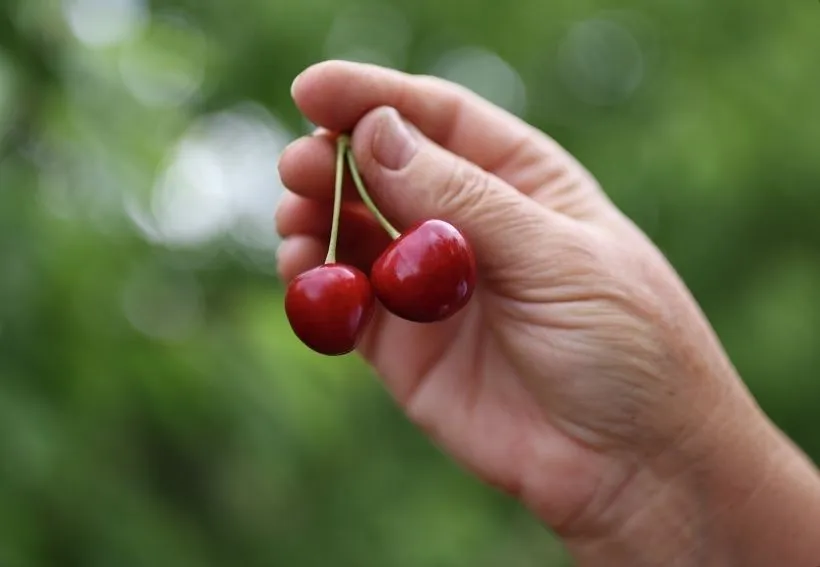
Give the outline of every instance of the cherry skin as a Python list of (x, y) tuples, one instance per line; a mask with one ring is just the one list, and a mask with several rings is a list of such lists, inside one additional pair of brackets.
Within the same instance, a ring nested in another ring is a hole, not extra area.
[(413, 322), (428, 323), (446, 320), (463, 308), (469, 301), (475, 288), (477, 273), (475, 256), (472, 248), (465, 236), (454, 226), (446, 222), (434, 219), (418, 223), (394, 240), (375, 262), (371, 271), (371, 281), (377, 297), (387, 310), (402, 318)]
[(318, 353), (330, 356), (346, 355), (354, 350), (374, 312), (375, 300), (371, 284), (366, 275), (355, 267), (338, 263), (329, 263), (309, 270), (296, 277), (288, 286), (285, 297), (285, 309), (287, 317), (295, 335), (307, 346)]

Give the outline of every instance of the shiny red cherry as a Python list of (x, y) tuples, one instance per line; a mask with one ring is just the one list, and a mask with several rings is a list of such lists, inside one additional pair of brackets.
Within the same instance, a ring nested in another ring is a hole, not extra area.
[(307, 346), (318, 353), (330, 356), (344, 355), (355, 349), (374, 311), (375, 300), (371, 284), (366, 275), (355, 267), (337, 263), (325, 264), (300, 274), (288, 286), (285, 297), (285, 312), (295, 335)]
[(406, 231), (389, 246), (375, 262), (371, 271), (371, 281), (377, 297), (390, 312), (406, 320), (422, 323), (441, 321), (451, 317), (466, 305), (472, 296), (475, 287), (477, 270), (474, 252), (466, 237), (454, 226), (441, 220), (428, 220), (417, 224)]

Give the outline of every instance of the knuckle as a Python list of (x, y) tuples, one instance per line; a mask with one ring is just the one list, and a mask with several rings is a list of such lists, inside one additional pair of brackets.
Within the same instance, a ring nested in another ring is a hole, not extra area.
[(436, 208), (446, 215), (462, 215), (479, 210), (486, 200), (490, 190), (490, 181), (488, 176), (474, 167), (460, 160), (455, 161), (441, 189), (436, 196)]
[(440, 89), (457, 90), (458, 84), (435, 75), (427, 74), (420, 74), (415, 76), (416, 81), (419, 86), (436, 89)]

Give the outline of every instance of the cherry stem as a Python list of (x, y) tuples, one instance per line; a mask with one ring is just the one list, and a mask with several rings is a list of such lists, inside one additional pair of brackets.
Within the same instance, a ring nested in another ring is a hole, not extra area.
[(387, 220), (377, 207), (368, 193), (358, 169), (352, 150), (349, 144), (350, 140), (349, 135), (341, 135), (339, 138), (339, 143), (344, 145), (349, 168), (355, 185), (360, 197), (368, 209), (375, 217), (384, 230), (395, 240), (400, 237), (401, 233)]
[(334, 199), (332, 223), (330, 238), (325, 264), (331, 264), (336, 262), (336, 253), (341, 212), (344, 169), (344, 158), (347, 146), (347, 142), (340, 137), (337, 141), (336, 178), (335, 177)]

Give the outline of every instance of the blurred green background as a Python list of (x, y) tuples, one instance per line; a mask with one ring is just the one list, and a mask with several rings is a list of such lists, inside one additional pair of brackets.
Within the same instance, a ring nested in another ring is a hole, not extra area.
[(594, 172), (615, 200), (666, 252), (701, 302), (743, 375), (767, 411), (814, 458), (820, 457), (820, 349), (820, 5), (813, 1), (623, 0), (415, 1), (241, 0), (4, 0), (0, 7), (0, 567), (414, 566), (568, 566), (561, 546), (520, 508), (463, 473), (407, 424), (365, 366), (354, 358), (328, 360), (310, 353), (292, 337), (282, 311), (282, 287), (276, 280), (273, 212), (281, 191), (275, 163), (284, 145), (310, 128), (289, 100), (290, 81), (303, 67), (327, 57), (366, 60), (463, 83), (554, 135)]

